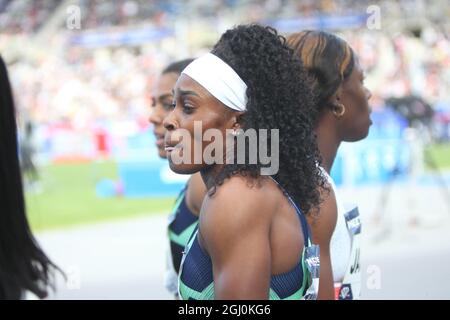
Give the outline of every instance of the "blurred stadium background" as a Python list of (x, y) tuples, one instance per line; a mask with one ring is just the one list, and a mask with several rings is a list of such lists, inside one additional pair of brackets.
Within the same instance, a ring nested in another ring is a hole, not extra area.
[(364, 282), (380, 276), (381, 286), (364, 286), (363, 298), (450, 298), (450, 238), (449, 233), (450, 209), (450, 6), (447, 0), (360, 1), (316, 0), (213, 0), (122, 0), (112, 1), (90, 0), (0, 0), (0, 53), (7, 61), (18, 110), (22, 159), (31, 159), (33, 164), (24, 166), (28, 212), (33, 228), (50, 254), (68, 273), (69, 281), (61, 282), (53, 298), (168, 298), (162, 284), (164, 245), (164, 219), (186, 178), (171, 173), (166, 164), (158, 159), (148, 119), (152, 85), (161, 68), (176, 59), (195, 57), (208, 50), (226, 29), (240, 23), (258, 22), (275, 26), (283, 35), (305, 29), (323, 29), (337, 33), (347, 40), (356, 51), (366, 72), (366, 83), (373, 95), (371, 100), (373, 125), (367, 140), (342, 146), (333, 169), (333, 175), (346, 201), (358, 202), (364, 223)]

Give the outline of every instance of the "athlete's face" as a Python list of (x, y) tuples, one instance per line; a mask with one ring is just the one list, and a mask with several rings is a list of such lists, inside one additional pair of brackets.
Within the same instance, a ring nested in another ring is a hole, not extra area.
[(364, 85), (364, 75), (358, 60), (357, 60), (354, 68), (350, 76), (342, 85), (340, 101), (345, 107), (345, 112), (342, 117), (338, 120), (338, 129), (343, 141), (353, 142), (363, 139), (368, 135), (369, 128), (372, 123), (370, 116), (371, 111), (368, 102), (371, 96), (370, 92)]
[(161, 158), (166, 158), (166, 152), (164, 149), (164, 140), (165, 130), (163, 123), (164, 118), (169, 114), (172, 109), (173, 95), (173, 88), (179, 76), (177, 73), (172, 72), (161, 75), (156, 82), (152, 94), (151, 114), (150, 112), (149, 122), (153, 124), (153, 132), (155, 136), (158, 153)]
[[(185, 174), (191, 174), (199, 171), (208, 166), (202, 157), (204, 149), (212, 142), (203, 142), (203, 134), (206, 130), (214, 128), (220, 130), (224, 139), (226, 138), (226, 129), (232, 129), (236, 122), (236, 112), (226, 107), (193, 79), (183, 73), (179, 78), (174, 89), (174, 108), (164, 120), (164, 126), (167, 131), (165, 135), (165, 144), (167, 155), (171, 169), (176, 173)], [(190, 163), (183, 163), (179, 164), (174, 161), (175, 153), (176, 151), (176, 156), (190, 158)], [(201, 125), (200, 135), (194, 133), (194, 122), (198, 128), (200, 123)], [(201, 154), (197, 152), (197, 159), (200, 154), (199, 163), (194, 163), (195, 155), (195, 149), (201, 152)], [(190, 133), (188, 137), (184, 137), (186, 132)], [(223, 144), (225, 147), (225, 140)]]

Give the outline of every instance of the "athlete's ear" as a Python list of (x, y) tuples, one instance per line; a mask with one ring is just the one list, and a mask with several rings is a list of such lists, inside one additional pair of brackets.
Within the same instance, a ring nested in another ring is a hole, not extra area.
[(243, 125), (243, 118), (244, 112), (235, 112), (233, 116), (232, 116), (230, 120), (231, 122), (231, 128), (235, 130), (242, 129)]
[(334, 114), (336, 118), (340, 118), (344, 115), (346, 110), (345, 106), (342, 102), (342, 93), (343, 89), (341, 84), (335, 94), (331, 97), (331, 103), (330, 105), (332, 113)]
[(341, 84), (336, 91), (331, 97), (330, 100), (329, 100), (332, 106), (339, 106), (341, 103), (342, 105), (342, 97), (343, 91), (342, 84)]

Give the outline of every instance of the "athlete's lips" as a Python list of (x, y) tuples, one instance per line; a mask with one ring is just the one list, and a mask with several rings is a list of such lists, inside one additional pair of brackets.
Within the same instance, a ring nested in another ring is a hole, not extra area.
[(155, 131), (153, 131), (153, 133), (156, 139), (156, 144), (158, 148), (162, 148), (164, 145), (164, 133), (160, 133)]
[(166, 152), (170, 152), (176, 149), (176, 148), (180, 148), (179, 142), (173, 141), (169, 139), (166, 139), (165, 144), (164, 142), (164, 147)]
[(171, 152), (171, 151), (175, 150), (175, 147), (167, 146), (165, 146), (165, 151), (167, 152)]

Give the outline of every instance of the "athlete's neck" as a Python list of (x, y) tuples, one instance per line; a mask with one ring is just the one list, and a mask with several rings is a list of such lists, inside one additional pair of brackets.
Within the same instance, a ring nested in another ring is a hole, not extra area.
[(223, 168), (224, 164), (215, 164), (217, 165), (212, 165), (200, 171), (201, 176), (204, 183), (207, 189), (208, 190), (209, 190), (215, 185), (215, 181), (217, 176)]
[(341, 141), (340, 139), (334, 130), (330, 130), (330, 126), (328, 126), (324, 123), (319, 123), (315, 130), (317, 137), (317, 142), (319, 151), (322, 158), (322, 166), (329, 175)]

